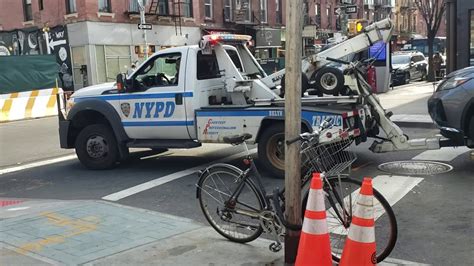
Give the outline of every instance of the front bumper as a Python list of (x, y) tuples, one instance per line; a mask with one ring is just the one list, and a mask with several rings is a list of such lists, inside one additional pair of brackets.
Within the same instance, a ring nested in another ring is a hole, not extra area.
[(437, 97), (435, 93), (428, 101), (428, 110), (429, 114), (440, 130), (440, 132), (444, 137), (455, 140), (460, 141), (464, 139), (464, 133), (462, 130), (452, 126), (448, 121), (442, 99)]

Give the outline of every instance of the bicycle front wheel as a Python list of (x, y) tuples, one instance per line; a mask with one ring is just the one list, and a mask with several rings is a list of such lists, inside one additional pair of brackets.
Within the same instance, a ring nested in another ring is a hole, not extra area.
[[(220, 234), (230, 240), (235, 242), (244, 243), (252, 241), (259, 237), (264, 230), (260, 224), (259, 215), (264, 207), (264, 200), (262, 195), (258, 191), (253, 183), (249, 180), (242, 180), (242, 170), (230, 165), (221, 164), (209, 168), (203, 173), (197, 184), (197, 196), (199, 200), (200, 206), (206, 219), (213, 228)], [(242, 190), (235, 201), (230, 201), (230, 197), (237, 189), (244, 181)]]
[[(360, 189), (362, 182), (348, 177), (328, 177), (328, 182), (324, 182), (325, 201), (328, 229), (330, 236), (331, 247), (333, 260), (338, 262), (341, 258), (342, 252), (349, 230), (349, 228), (358, 198)], [(393, 211), (391, 207), (384, 197), (374, 188), (374, 202), (375, 233), (377, 262), (383, 261), (390, 253), (394, 248), (397, 238), (397, 222)], [(306, 207), (307, 198), (306, 194), (302, 205)]]

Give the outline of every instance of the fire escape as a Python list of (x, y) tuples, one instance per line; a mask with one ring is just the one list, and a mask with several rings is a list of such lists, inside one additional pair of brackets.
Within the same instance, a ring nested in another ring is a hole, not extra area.
[[(149, 7), (149, 13), (158, 17), (170, 17), (174, 23), (175, 29), (175, 35), (182, 35), (182, 24), (181, 20), (182, 14), (181, 6), (188, 3), (182, 2), (179, 0), (151, 0)], [(170, 12), (169, 4), (171, 1), (171, 10)]]

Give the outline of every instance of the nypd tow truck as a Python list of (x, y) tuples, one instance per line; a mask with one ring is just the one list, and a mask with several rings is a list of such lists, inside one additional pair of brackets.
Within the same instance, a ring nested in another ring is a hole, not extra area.
[[(130, 148), (144, 148), (159, 149), (200, 147), (203, 143), (222, 143), (225, 136), (248, 133), (253, 136), (248, 142), (258, 144), (258, 155), (262, 165), (276, 175), (282, 175), (284, 168), (284, 100), (281, 96), (279, 82), (284, 72), (278, 72), (270, 76), (266, 74), (246, 46), (251, 37), (245, 35), (222, 34), (204, 36), (198, 45), (169, 48), (157, 52), (142, 64), (130, 75), (119, 74), (115, 83), (107, 83), (88, 87), (78, 90), (68, 99), (58, 95), (60, 144), (62, 148), (74, 148), (81, 163), (91, 169), (104, 169), (114, 167), (117, 163), (126, 159)], [(356, 144), (367, 140), (367, 136), (376, 136), (380, 125), (390, 139), (376, 145), (376, 152), (422, 147), (418, 141), (417, 147), (408, 147), (400, 129), (390, 121), (374, 96), (356, 92), (355, 95), (341, 96), (328, 95), (321, 97), (306, 95), (302, 98), (302, 131), (311, 131), (327, 118), (332, 118), (333, 131), (345, 131), (355, 138)], [(376, 41), (389, 41), (393, 26), (389, 20), (384, 20), (367, 27), (363, 35), (354, 37), (318, 54), (315, 58), (303, 60), (304, 75), (313, 76), (314, 71), (323, 71), (328, 57), (338, 58), (367, 48)], [(333, 134), (326, 134), (323, 141), (330, 141)]]

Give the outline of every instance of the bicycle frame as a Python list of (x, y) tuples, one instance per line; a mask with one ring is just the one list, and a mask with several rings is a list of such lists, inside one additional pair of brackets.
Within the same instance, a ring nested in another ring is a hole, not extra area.
[[(238, 178), (239, 185), (232, 194), (227, 202), (225, 207), (228, 208), (228, 204), (232, 204), (236, 202), (246, 183), (249, 178), (253, 185), (255, 185), (258, 192), (263, 199), (264, 206), (264, 210), (269, 211), (275, 211), (285, 226), (299, 231), (300, 226), (288, 224), (285, 220), (282, 213), (280, 214), (281, 210), (280, 206), (277, 206), (278, 203), (277, 199), (281, 199), (284, 203), (284, 195), (285, 189), (281, 189), (276, 188), (272, 194), (267, 194), (266, 190), (262, 182), (262, 177), (257, 168), (245, 142), (242, 143), (248, 153), (244, 161), (247, 167)], [(330, 182), (327, 181), (327, 177), (324, 177), (324, 184), (328, 186), (333, 195), (336, 200), (336, 203), (331, 196), (327, 195), (330, 205), (335, 211), (340, 221), (351, 222), (344, 218), (349, 216), (347, 210), (343, 209), (343, 213), (341, 214), (338, 208), (336, 208), (338, 202), (341, 207), (344, 200), (340, 198), (339, 192), (334, 192), (335, 191)], [(236, 213), (246, 215), (255, 218), (259, 218), (261, 214), (256, 211), (255, 214), (245, 211), (233, 209)], [(308, 183), (310, 179), (308, 179), (301, 183), (301, 189), (303, 189)], [(274, 199), (275, 210), (272, 208), (271, 199)], [(255, 175), (256, 182), (255, 184), (254, 179), (250, 179), (252, 173)], [(244, 206), (253, 209), (252, 207), (240, 202)]]

